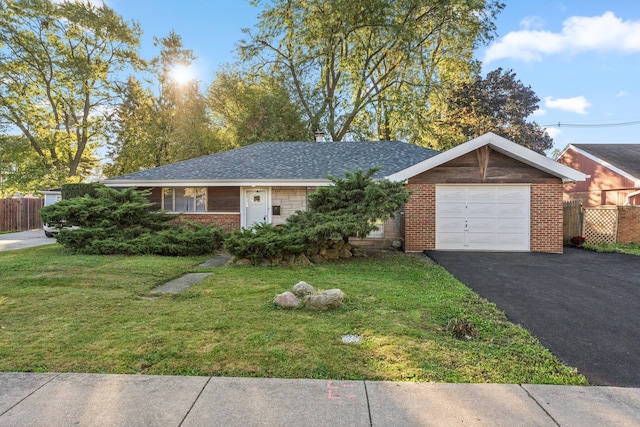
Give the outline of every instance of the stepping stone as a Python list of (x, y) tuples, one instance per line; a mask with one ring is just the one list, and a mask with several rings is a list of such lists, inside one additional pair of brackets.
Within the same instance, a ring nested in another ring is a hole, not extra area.
[(231, 258), (231, 256), (227, 254), (219, 254), (214, 257), (199, 265), (197, 266), (201, 268), (206, 268), (221, 267), (225, 266)]
[(177, 294), (199, 282), (214, 273), (189, 273), (171, 281), (157, 287), (151, 290), (152, 293), (170, 293)]

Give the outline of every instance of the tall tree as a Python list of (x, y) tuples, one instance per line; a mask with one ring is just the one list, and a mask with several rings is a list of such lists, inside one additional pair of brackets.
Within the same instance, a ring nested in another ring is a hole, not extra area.
[(521, 81), (516, 79), (516, 74), (511, 70), (504, 71), (499, 68), (488, 73), (485, 78), (478, 76), (468, 81), (460, 83), (450, 91), (442, 117), (436, 122), (435, 131), (439, 136), (440, 148), (448, 148), (488, 132), (493, 132), (542, 154), (553, 146), (553, 140), (544, 129), (535, 122), (530, 122), (526, 119), (538, 109), (539, 99), (530, 86), (525, 86)]
[(283, 83), (276, 78), (263, 75), (257, 76), (243, 75), (238, 71), (227, 69), (216, 74), (208, 94), (208, 104), (211, 111), (214, 123), (224, 136), (224, 140), (229, 144), (229, 148), (248, 145), (263, 141), (302, 141), (309, 140), (313, 135), (307, 128), (299, 108), (293, 103), (287, 90)]
[(150, 61), (150, 69), (153, 74), (148, 84), (156, 85), (156, 89), (145, 88), (139, 80), (131, 77), (122, 90), (123, 101), (117, 110), (114, 119), (113, 138), (110, 144), (110, 153), (111, 162), (104, 171), (109, 176), (114, 176), (209, 154), (218, 150), (216, 137), (210, 126), (205, 97), (200, 93), (199, 82), (193, 78), (181, 80), (176, 70), (187, 70), (195, 58), (192, 50), (184, 48), (181, 37), (172, 31), (166, 38), (155, 38), (154, 45), (160, 48), (159, 55)]
[(249, 40), (240, 43), (241, 59), (251, 61), (257, 67), (287, 76), (287, 82), (296, 102), (302, 106), (310, 129), (324, 128), (334, 141), (342, 140), (351, 133), (377, 133), (383, 140), (409, 130), (422, 122), (416, 119), (430, 108), (431, 95), (442, 84), (443, 80), (467, 75), (478, 67), (472, 53), (478, 44), (491, 38), (495, 29), (493, 20), (504, 5), (497, 0), (443, 0), (439, 1), (417, 0), (311, 0), (302, 2), (288, 0), (253, 1), (254, 4), (265, 3), (255, 33), (248, 31)]
[(129, 24), (106, 5), (97, 6), (89, 2), (54, 2), (50, 0), (0, 0), (0, 119), (25, 136), (20, 141), (27, 145), (43, 168), (37, 168), (43, 176), (33, 177), (43, 185), (53, 185), (68, 181), (78, 181), (89, 174), (96, 161), (95, 150), (104, 143), (106, 116), (115, 103), (116, 74), (138, 63), (137, 51), (139, 42), (140, 30), (137, 24)]

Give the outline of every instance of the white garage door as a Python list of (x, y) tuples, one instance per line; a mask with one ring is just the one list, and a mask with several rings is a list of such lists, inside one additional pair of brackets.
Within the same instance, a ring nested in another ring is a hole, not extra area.
[(530, 187), (526, 185), (443, 185), (436, 187), (436, 249), (449, 250), (530, 251)]

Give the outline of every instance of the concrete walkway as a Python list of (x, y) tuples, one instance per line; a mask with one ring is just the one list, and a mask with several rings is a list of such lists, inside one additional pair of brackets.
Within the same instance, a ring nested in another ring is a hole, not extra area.
[[(182, 276), (156, 287), (151, 290), (151, 293), (169, 293), (176, 294), (185, 290), (203, 280), (214, 273), (187, 273)], [(203, 263), (197, 266), (200, 268), (216, 268), (225, 266), (231, 258), (230, 254), (220, 253)]]
[(463, 384), (273, 379), (124, 375), (5, 373), (0, 375), (0, 426), (306, 426), (546, 426), (640, 426), (640, 389), (625, 388), (534, 385)]

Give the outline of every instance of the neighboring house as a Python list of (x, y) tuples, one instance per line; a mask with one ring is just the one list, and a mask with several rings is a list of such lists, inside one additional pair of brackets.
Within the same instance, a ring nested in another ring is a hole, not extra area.
[(42, 206), (48, 206), (53, 204), (61, 200), (62, 198), (61, 194), (61, 190), (60, 188), (56, 188), (56, 189), (45, 190), (41, 191), (43, 193), (44, 197), (44, 205)]
[(571, 144), (565, 148), (556, 161), (585, 173), (588, 177), (586, 181), (569, 184), (565, 186), (565, 200), (581, 200), (585, 206), (612, 205), (640, 205), (640, 144)]
[(151, 199), (159, 209), (182, 213), (185, 219), (221, 226), (230, 231), (261, 222), (280, 224), (296, 211), (306, 209), (307, 195), (319, 186), (331, 185), (326, 175), (342, 177), (346, 171), (380, 167), (374, 178), (404, 182), (411, 193), (409, 201), (395, 219), (385, 222), (381, 234), (364, 240), (385, 245), (400, 237), (405, 240), (405, 251), (416, 252), (433, 249), (562, 252), (563, 234), (562, 188), (564, 183), (585, 180), (584, 174), (489, 132), (443, 153), (398, 141), (356, 142), (266, 142), (108, 179), (105, 184), (111, 187), (137, 187), (151, 190)]

